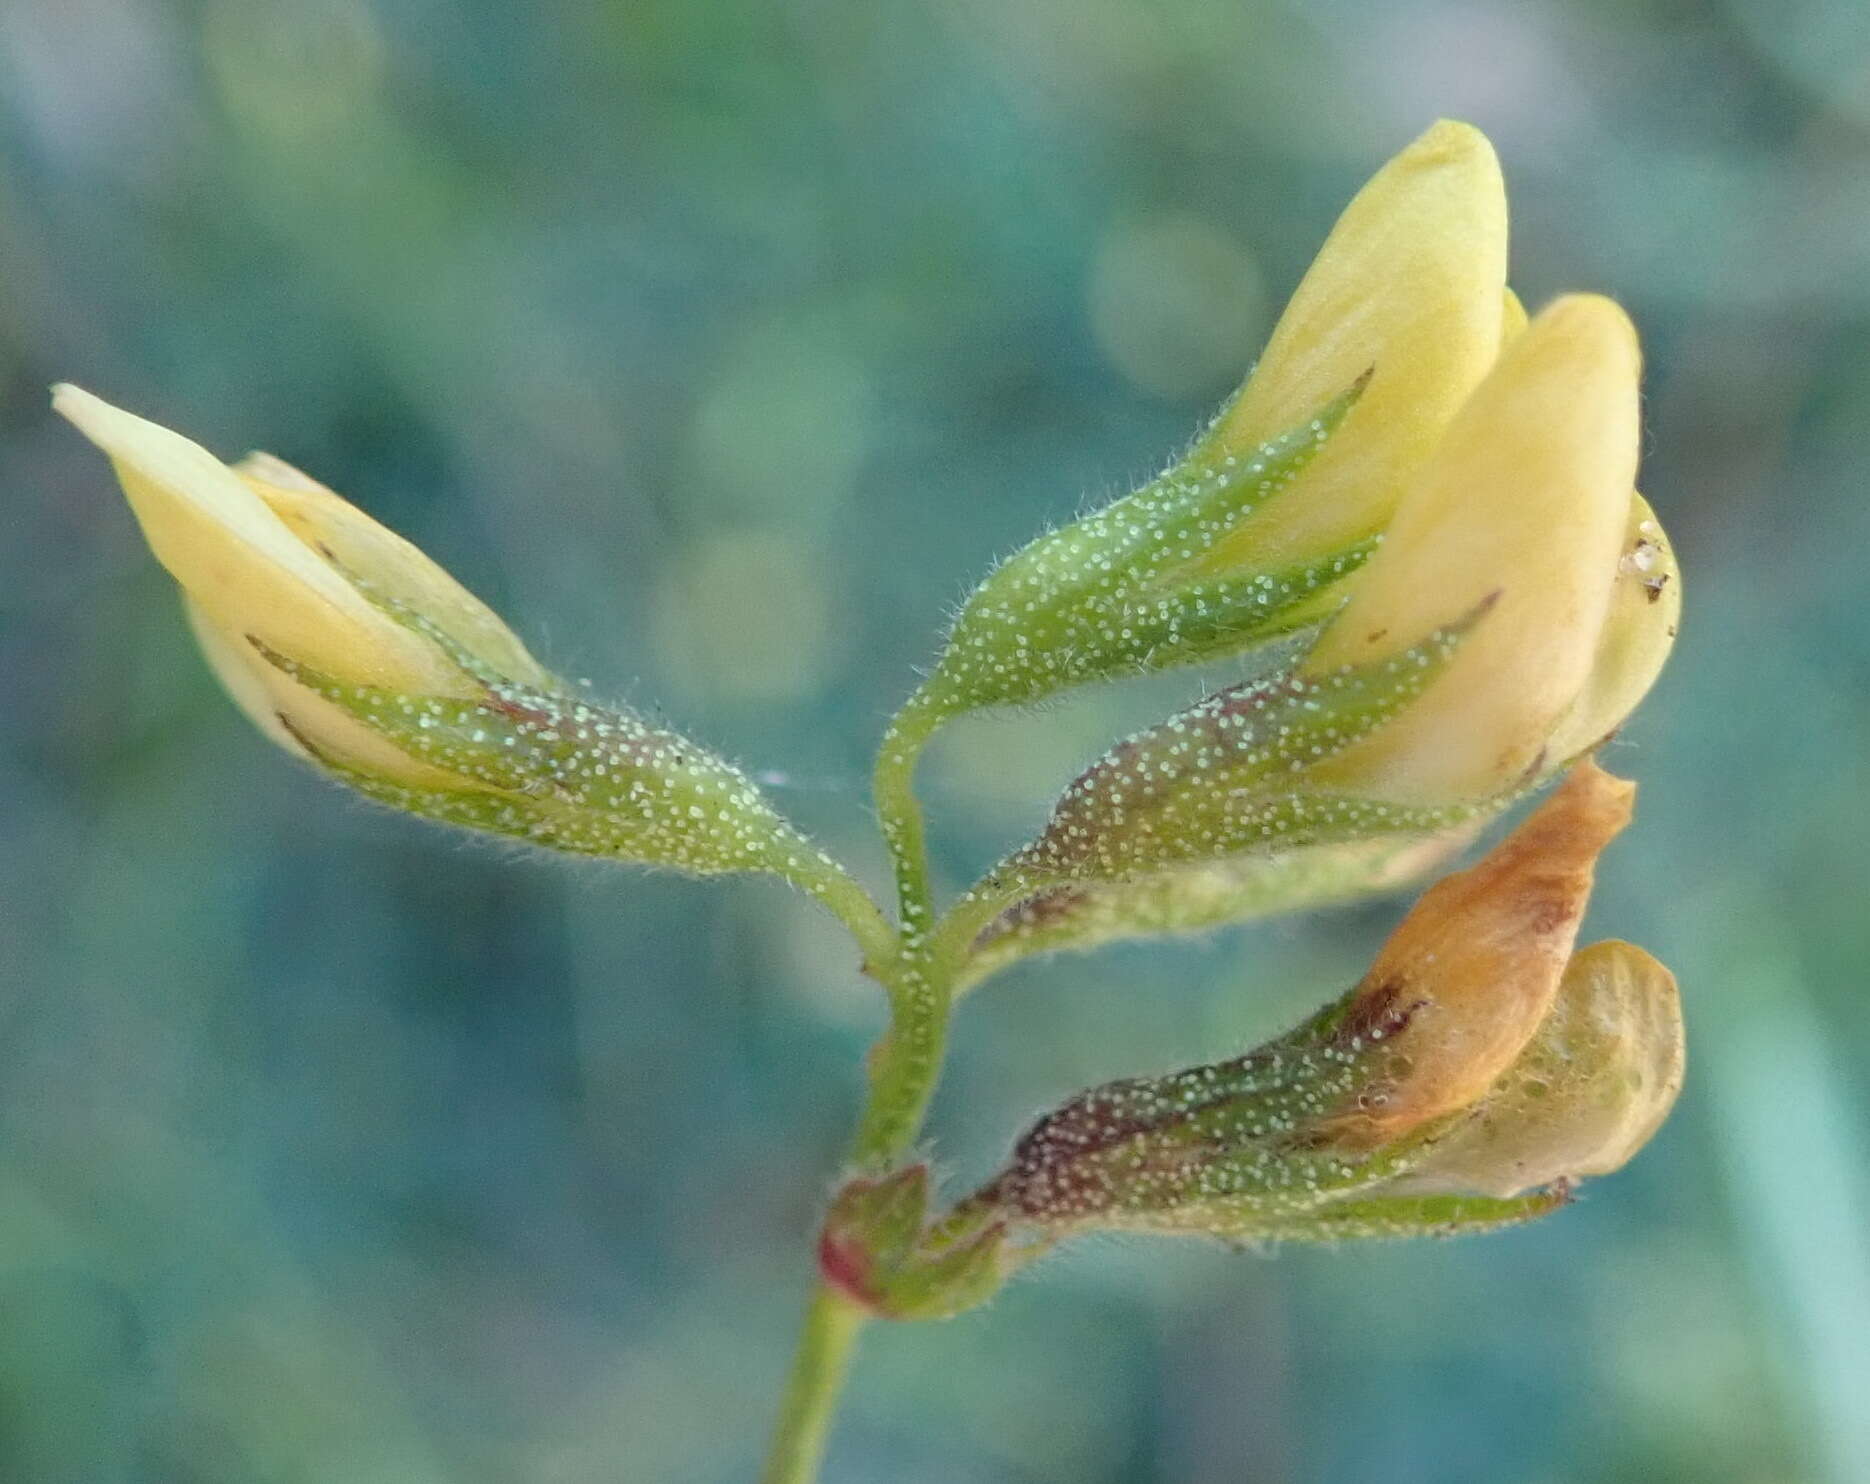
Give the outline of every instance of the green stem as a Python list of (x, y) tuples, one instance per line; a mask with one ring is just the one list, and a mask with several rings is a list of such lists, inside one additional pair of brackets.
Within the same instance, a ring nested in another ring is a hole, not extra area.
[[(870, 1089), (851, 1151), (852, 1164), (881, 1170), (891, 1165), (916, 1139), (940, 1077), (952, 1009), (975, 937), (1002, 909), (1028, 890), (1011, 878), (990, 878), (960, 898), (943, 918), (911, 941), (905, 932), (903, 951), (883, 978), (891, 996), (892, 1024), (872, 1054)], [(921, 921), (933, 918), (924, 903)]]
[(777, 870), (784, 879), (817, 900), (847, 928), (863, 952), (865, 971), (888, 984), (891, 966), (900, 954), (900, 938), (866, 890), (828, 855), (800, 841), (797, 851), (789, 850)]
[(859, 1167), (883, 1170), (896, 1161), (915, 1141), (938, 1081), (945, 1052), (951, 998), (947, 983), (939, 976), (923, 950), (906, 948), (891, 988), (892, 1023), (872, 1053), (869, 1092), (851, 1148), (850, 1162)]
[[(889, 992), (892, 1023), (872, 1054), (869, 1090), (850, 1152), (850, 1163), (880, 1170), (900, 1159), (917, 1137), (941, 1070), (952, 998), (953, 967), (947, 955), (931, 956), (932, 897), (921, 808), (914, 792), (914, 773), (921, 752), (940, 719), (919, 692), (894, 719), (880, 749), (874, 783), (877, 814), (894, 868), (901, 926), (883, 955), (864, 943), (872, 968)], [(762, 1484), (813, 1484), (854, 1347), (867, 1316), (821, 1281), (806, 1314)], [(831, 898), (819, 893), (833, 910), (845, 915)]]
[[(875, 1052), (869, 1093), (848, 1162), (865, 1167), (885, 1168), (912, 1145), (940, 1072), (946, 1029), (946, 995), (936, 998), (904, 985), (905, 976), (923, 984), (913, 954), (898, 959), (886, 983), (891, 991), (892, 1025)], [(868, 1316), (821, 1279), (815, 1290), (796, 1349), (761, 1484), (813, 1484), (855, 1345)]]
[(915, 693), (894, 719), (881, 744), (874, 774), (874, 797), (880, 827), (889, 850), (895, 872), (902, 930), (906, 945), (913, 947), (930, 926), (932, 903), (922, 811), (914, 790), (914, 775), (921, 752), (942, 718), (923, 690)]
[(817, 1477), (831, 1425), (856, 1340), (865, 1319), (863, 1312), (821, 1284), (810, 1306), (799, 1340), (777, 1427), (761, 1479), (763, 1484), (811, 1484)]

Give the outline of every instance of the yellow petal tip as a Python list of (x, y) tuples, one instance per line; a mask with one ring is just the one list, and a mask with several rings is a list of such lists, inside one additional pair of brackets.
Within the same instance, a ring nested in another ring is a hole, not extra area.
[(68, 420), (94, 442), (102, 444), (113, 424), (121, 425), (120, 420), (129, 416), (102, 399), (72, 384), (60, 382), (51, 387), (51, 398), (53, 410)]
[(1476, 126), (1459, 120), (1439, 119), (1404, 150), (1400, 158), (1421, 161), (1454, 162), (1469, 161), (1483, 162), (1497, 171), (1497, 156), (1488, 137)]
[(284, 490), (325, 495), (334, 495), (329, 488), (289, 463), (268, 452), (255, 449), (232, 466), (236, 472), (244, 477)]
[(1619, 356), (1640, 367), (1640, 342), (1635, 326), (1621, 305), (1606, 296), (1590, 293), (1570, 293), (1557, 298), (1539, 312), (1535, 320), (1543, 332), (1556, 340), (1579, 344), (1594, 342), (1600, 353)]
[(203, 480), (223, 480), (225, 469), (206, 449), (170, 429), (127, 411), (71, 383), (57, 383), (52, 389), (52, 407), (111, 458), (153, 480), (166, 481), (178, 489), (199, 490)]

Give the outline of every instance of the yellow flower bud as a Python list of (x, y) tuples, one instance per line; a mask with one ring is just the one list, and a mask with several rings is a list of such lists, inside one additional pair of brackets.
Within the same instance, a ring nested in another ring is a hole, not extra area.
[(1679, 1027), (1667, 974), (1636, 950), (1608, 944), (1571, 958), (1599, 854), (1629, 820), (1635, 787), (1585, 762), (1481, 862), (1429, 889), (1389, 938), (1366, 977), (1336, 1004), (1254, 1051), (1226, 1062), (1106, 1084), (1070, 1100), (1031, 1128), (975, 1203), (1055, 1235), (1095, 1227), (1209, 1233), (1245, 1238), (1318, 1239), (1483, 1227), (1540, 1215), (1562, 1201), (1563, 1190), (1504, 1206), (1493, 1197), (1615, 1167), (1653, 1133), (1680, 1081)]
[(549, 678), (499, 619), (419, 550), (285, 463), (261, 454), (232, 470), (194, 442), (70, 385), (54, 390), (54, 406), (108, 455), (153, 551), (182, 588), (190, 621), (207, 660), (237, 705), (275, 742), (301, 755), (307, 742), (383, 779), (435, 788), (460, 780), (393, 745), (262, 657), (251, 641), (344, 681), (412, 695), (473, 698), (482, 687), (443, 647), (383, 607), (400, 604), (493, 673), (524, 684), (541, 686)]
[(946, 719), (981, 708), (1028, 703), (1084, 683), (1226, 657), (1260, 647), (1325, 618), (1373, 550), (1396, 504), (1458, 410), (1498, 357), (1505, 325), (1517, 309), (1505, 286), (1507, 213), (1498, 163), (1485, 138), (1468, 125), (1440, 122), (1378, 172), (1346, 209), (1293, 297), (1255, 370), (1189, 454), (1130, 495), (1031, 542), (992, 573), (962, 607), (935, 671), (911, 703), (902, 732), (919, 743)]
[(1219, 575), (1244, 566), (1263, 571), (1320, 552), (1336, 550), (1383, 528), (1403, 491), (1431, 454), (1446, 426), (1495, 361), (1502, 340), (1508, 224), (1500, 165), (1484, 134), (1466, 124), (1442, 120), (1379, 170), (1346, 208), (1290, 301), (1251, 377), (1196, 454), (1246, 453), (1302, 424), (1370, 370), (1367, 390), (1289, 493), (1267, 503), (1188, 567), (1189, 576)]
[(1437, 1143), (1416, 1168), (1384, 1188), (1384, 1194), (1471, 1194), (1508, 1198), (1530, 1189), (1617, 1170), (1648, 1142), (1674, 1103), (1684, 1076), (1685, 1050), (1680, 1004), (1674, 977), (1646, 951), (1624, 942), (1606, 941), (1579, 951), (1567, 966), (1551, 1009), (1526, 1050), (1486, 1095), (1476, 1115)]
[(834, 862), (803, 839), (734, 766), (679, 734), (571, 691), (539, 665), (500, 619), (424, 554), (291, 466), (260, 454), (231, 469), (191, 441), (69, 386), (60, 386), (54, 406), (109, 455), (154, 553), (176, 579), (204, 655), (232, 698), (271, 739), (379, 803), (435, 820), (569, 853), (645, 863), (689, 872), (770, 871), (824, 898), (846, 889)]
[[(1553, 737), (1590, 686), (1606, 629), (1624, 536), (1634, 508), (1640, 357), (1634, 331), (1623, 311), (1605, 298), (1579, 295), (1557, 300), (1518, 334), (1461, 412), (1399, 506), (1379, 550), (1358, 576), (1348, 600), (1300, 666), (1301, 678), (1314, 678), (1399, 653), (1497, 593), (1498, 599), (1419, 700), (1388, 725), (1314, 770), (1316, 781), (1405, 804), (1429, 805), (1486, 799), (1510, 790), (1553, 761)], [(1585, 702), (1584, 728), (1605, 720), (1604, 705), (1633, 705), (1667, 648), (1618, 640), (1604, 676), (1601, 701)]]

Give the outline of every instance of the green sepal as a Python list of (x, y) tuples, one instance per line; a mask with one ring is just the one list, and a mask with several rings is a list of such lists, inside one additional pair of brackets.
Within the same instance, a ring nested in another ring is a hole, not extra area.
[(927, 1166), (916, 1163), (879, 1178), (853, 1177), (838, 1193), (824, 1223), (824, 1232), (835, 1239), (860, 1244), (867, 1261), (886, 1271), (902, 1266), (923, 1236), (928, 1217), (929, 1175)]
[(966, 1240), (922, 1255), (918, 1261), (905, 1264), (893, 1277), (885, 1307), (879, 1311), (884, 1317), (906, 1321), (947, 1319), (982, 1305), (1003, 1287), (1007, 1275), (1005, 1226), (997, 1225), (987, 1227)]
[(1380, 1193), (1331, 1202), (1306, 1212), (1261, 1219), (1248, 1219), (1235, 1229), (1216, 1228), (1213, 1236), (1249, 1244), (1298, 1243), (1332, 1244), (1356, 1240), (1389, 1240), (1481, 1234), (1531, 1222), (1564, 1207), (1574, 1198), (1571, 1184), (1561, 1181), (1548, 1188), (1506, 1198), (1471, 1195), (1384, 1196)]
[(1438, 833), (1498, 807), (1504, 800), (1442, 807), (1410, 807), (1306, 785), (1305, 772), (1363, 739), (1404, 710), (1438, 678), (1465, 635), (1493, 604), (1491, 598), (1460, 619), (1392, 657), (1304, 680), (1293, 666), (1270, 679), (1226, 689), (1118, 745), (1067, 787), (1040, 837), (1013, 856), (998, 876), (1036, 891), (1061, 882), (1133, 879), (1170, 866), (1325, 843)]
[(958, 1209), (932, 1225), (929, 1218), (930, 1183), (927, 1167), (919, 1162), (882, 1177), (854, 1177), (834, 1197), (820, 1234), (818, 1253), (822, 1278), (848, 1300), (877, 1317), (908, 1321), (948, 1318), (988, 1301), (1023, 1258), (1008, 1246), (1006, 1224), (993, 1211), (978, 1205)]
[(800, 878), (823, 855), (787, 825), (739, 770), (679, 735), (650, 725), (629, 713), (504, 681), (486, 685), (478, 699), (412, 695), (339, 680), (253, 642), (264, 657), (298, 684), (337, 707), (409, 756), (459, 780), (458, 785), (418, 783), (364, 766), (313, 743), (287, 716), (281, 718), (322, 767), (369, 797), (405, 812), (566, 852), (646, 863), (694, 874), (765, 870)]
[(964, 604), (917, 705), (943, 719), (981, 708), (1028, 704), (1088, 682), (1200, 663), (1264, 645), (1322, 618), (1330, 589), (1363, 564), (1377, 546), (1373, 537), (1297, 562), (1278, 563), (1217, 578), (1191, 581), (1182, 575), (1193, 562), (1294, 482), (1360, 397), (1365, 377), (1310, 420), (1243, 457), (1196, 452), (1135, 492), (1092, 514), (1038, 538), (997, 568)]
[[(438, 649), (467, 676), (490, 688), (514, 683), (514, 677), (485, 660), (421, 610), (391, 595), (339, 559), (331, 548), (322, 544), (318, 548), (319, 554), (368, 602), (406, 628), (418, 634)], [(562, 682), (548, 675), (549, 688), (534, 685), (533, 689), (563, 688)]]
[(1060, 952), (1087, 952), (1116, 941), (1209, 931), (1274, 915), (1351, 902), (1401, 887), (1443, 865), (1472, 839), (1473, 827), (1460, 825), (1426, 836), (1399, 834), (1175, 866), (1128, 880), (1071, 882), (1041, 890), (1003, 910), (976, 937), (956, 984), (959, 992), (1027, 957)]
[(1007, 1167), (976, 1197), (1016, 1224), (1030, 1224), (1052, 1234), (1095, 1228), (1229, 1235), (1315, 1210), (1335, 1200), (1383, 1185), (1408, 1171), (1436, 1139), (1466, 1116), (1466, 1111), (1429, 1120), (1389, 1143), (1366, 1148), (1344, 1130), (1396, 1069), (1386, 1028), (1358, 1014), (1355, 990), (1304, 1024), (1244, 1057), (1158, 1076), (1125, 1079), (1088, 1090), (1045, 1117), (1018, 1141)]

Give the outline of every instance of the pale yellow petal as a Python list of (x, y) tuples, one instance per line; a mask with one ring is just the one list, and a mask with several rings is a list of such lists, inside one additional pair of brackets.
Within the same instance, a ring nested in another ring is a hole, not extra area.
[(225, 628), (197, 604), (185, 599), (185, 610), (201, 652), (228, 696), (269, 739), (300, 758), (312, 758), (301, 737), (325, 754), (383, 781), (417, 787), (458, 788), (474, 786), (470, 781), (412, 757), (333, 704), (296, 683), (260, 655), (243, 634)]
[(1445, 427), (1494, 362), (1501, 340), (1507, 248), (1507, 210), (1498, 160), (1485, 137), (1470, 125), (1440, 122), (1382, 168), (1349, 204), (1293, 296), (1249, 381), (1205, 446), (1238, 454), (1301, 425), (1368, 371), (1374, 372), (1366, 390), (1298, 483), (1269, 503), (1189, 570), (1201, 574), (1272, 565), (1329, 551), (1383, 528), (1408, 482), (1430, 455)]
[(499, 617), (422, 551), (301, 471), (269, 454), (254, 453), (234, 468), (296, 537), (315, 552), (329, 553), (346, 573), (356, 576), (377, 592), (420, 613), (470, 653), (504, 677), (537, 687), (550, 686), (551, 679)]
[(312, 755), (281, 721), (279, 703), (273, 693), (273, 676), (285, 677), (259, 655), (244, 635), (223, 630), (200, 606), (183, 595), (184, 611), (203, 658), (229, 698), (268, 739), (292, 754), (310, 760)]
[(1399, 802), (1436, 804), (1491, 797), (1536, 773), (1557, 725), (1586, 687), (1604, 629), (1631, 502), (1638, 447), (1639, 352), (1634, 330), (1620, 307), (1594, 295), (1563, 298), (1537, 316), (1466, 406), (1397, 512), (1380, 548), (1302, 666), (1309, 676), (1393, 655), (1497, 595), (1435, 683), (1402, 715), (1314, 772), (1315, 778)]
[(227, 631), (257, 635), (276, 650), (347, 680), (427, 693), (467, 693), (465, 678), (434, 646), (380, 612), (294, 536), (240, 478), (200, 446), (167, 429), (119, 409), (73, 386), (54, 389), (54, 406), (109, 456), (152, 550), (192, 600)]
[(1526, 327), (1529, 321), (1528, 314), (1519, 296), (1508, 286), (1504, 291), (1501, 333), (1501, 349), (1511, 343)]
[(1555, 730), (1547, 751), (1550, 761), (1561, 764), (1601, 743), (1620, 726), (1653, 686), (1672, 649), (1679, 624), (1682, 599), (1681, 576), (1671, 543), (1647, 502), (1640, 494), (1634, 496), (1607, 618), (1592, 669), (1584, 689)]

